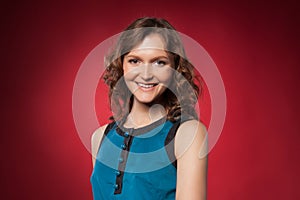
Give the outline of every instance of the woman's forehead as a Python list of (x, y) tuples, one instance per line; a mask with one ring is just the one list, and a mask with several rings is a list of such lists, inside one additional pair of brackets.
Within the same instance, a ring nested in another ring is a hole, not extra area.
[(142, 41), (142, 42), (135, 46), (131, 51), (143, 50), (150, 49), (162, 50), (165, 51), (165, 43), (161, 36), (158, 34), (154, 33), (154, 34), (147, 35)]

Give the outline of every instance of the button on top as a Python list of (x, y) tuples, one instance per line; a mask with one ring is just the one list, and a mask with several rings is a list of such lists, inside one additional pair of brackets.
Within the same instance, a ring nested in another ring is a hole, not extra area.
[(124, 151), (127, 147), (125, 144), (122, 144), (121, 147)]
[(118, 176), (122, 175), (120, 174), (122, 173), (118, 170), (114, 172), (116, 173), (115, 174)]
[(129, 133), (127, 132), (125, 132), (124, 135), (126, 138), (129, 137)]
[(118, 160), (121, 164), (124, 160), (123, 159), (123, 158), (120, 157)]
[(113, 186), (116, 191), (119, 187), (119, 186), (120, 185), (116, 184)]

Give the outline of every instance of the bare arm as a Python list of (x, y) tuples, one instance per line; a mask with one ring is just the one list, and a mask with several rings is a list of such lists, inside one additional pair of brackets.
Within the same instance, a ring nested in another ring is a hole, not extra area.
[(177, 177), (176, 200), (206, 200), (207, 178), (207, 132), (205, 127), (202, 123), (195, 120), (192, 120), (182, 123), (178, 129), (175, 139), (175, 155), (177, 159)]
[(92, 133), (91, 141), (91, 145), (92, 159), (93, 167), (94, 167), (97, 154), (99, 147), (101, 141), (105, 130), (107, 126), (107, 124), (95, 130), (93, 134)]

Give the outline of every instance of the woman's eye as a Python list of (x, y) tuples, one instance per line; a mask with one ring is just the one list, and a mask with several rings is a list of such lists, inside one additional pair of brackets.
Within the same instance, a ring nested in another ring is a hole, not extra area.
[(129, 63), (134, 64), (138, 64), (139, 62), (139, 60), (137, 59), (132, 59), (128, 60)]
[(167, 62), (162, 60), (158, 60), (154, 62), (154, 64), (159, 66), (163, 66), (167, 64)]

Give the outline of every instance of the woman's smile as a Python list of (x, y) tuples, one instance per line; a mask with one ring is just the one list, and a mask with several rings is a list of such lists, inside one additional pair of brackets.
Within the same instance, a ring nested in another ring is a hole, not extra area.
[(154, 89), (158, 84), (159, 83), (141, 83), (137, 82), (137, 84), (140, 88), (141, 89), (145, 91), (149, 91)]

